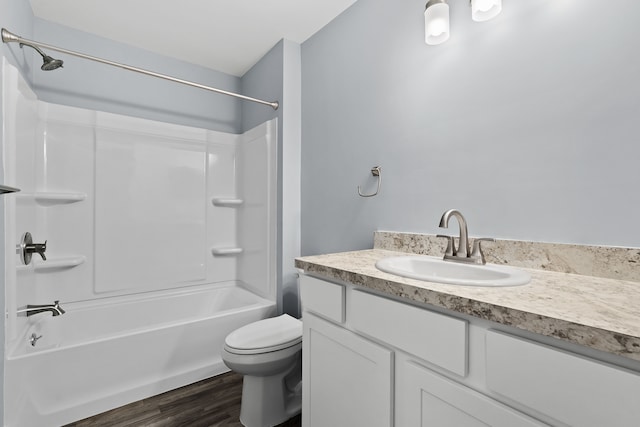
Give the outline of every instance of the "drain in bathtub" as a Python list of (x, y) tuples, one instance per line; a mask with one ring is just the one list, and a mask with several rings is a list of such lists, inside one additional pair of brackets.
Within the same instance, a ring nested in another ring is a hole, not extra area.
[(42, 338), (42, 335), (38, 336), (34, 333), (32, 333), (29, 339), (30, 344), (35, 347), (36, 344), (39, 339)]

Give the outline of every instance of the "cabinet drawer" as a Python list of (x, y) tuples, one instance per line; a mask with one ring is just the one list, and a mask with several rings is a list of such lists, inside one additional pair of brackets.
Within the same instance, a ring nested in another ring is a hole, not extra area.
[(399, 349), (461, 376), (466, 376), (467, 370), (467, 322), (411, 305), (398, 302), (364, 292), (353, 291), (349, 309), (349, 320), (354, 329), (375, 338), (385, 342)]
[(640, 374), (544, 345), (490, 330), (486, 336), (487, 387), (502, 396), (536, 410), (568, 425), (585, 427), (620, 426), (638, 425), (640, 418)]
[(300, 293), (303, 310), (307, 310), (339, 323), (344, 323), (345, 317), (345, 306), (344, 302), (345, 298), (345, 290), (344, 286), (332, 283), (304, 275), (300, 276)]

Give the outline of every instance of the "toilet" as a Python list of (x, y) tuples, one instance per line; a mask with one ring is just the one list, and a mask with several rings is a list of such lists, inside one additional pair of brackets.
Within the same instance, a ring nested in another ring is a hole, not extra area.
[(298, 414), (301, 410), (302, 350), (302, 322), (286, 314), (277, 317), (261, 320), (242, 327), (232, 332), (226, 337), (222, 355), (223, 362), (232, 370), (244, 376), (240, 417), (241, 423), (246, 427), (271, 427), (281, 423)]

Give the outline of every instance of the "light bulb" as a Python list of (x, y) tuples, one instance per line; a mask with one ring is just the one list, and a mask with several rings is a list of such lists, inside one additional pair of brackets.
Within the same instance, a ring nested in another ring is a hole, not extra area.
[(431, 36), (436, 37), (440, 36), (442, 33), (446, 32), (447, 28), (446, 22), (442, 19), (433, 19), (429, 26), (428, 32)]

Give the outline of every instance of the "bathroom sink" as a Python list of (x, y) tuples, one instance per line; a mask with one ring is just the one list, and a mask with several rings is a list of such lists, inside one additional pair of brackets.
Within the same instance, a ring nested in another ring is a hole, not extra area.
[(479, 265), (458, 263), (449, 261), (445, 261), (441, 258), (422, 255), (414, 256), (401, 256), (384, 258), (375, 263), (376, 268), (384, 272), (408, 278), (440, 283), (470, 286), (484, 286), (491, 287), (523, 285), (529, 283), (531, 277), (527, 272), (511, 267), (492, 264)]

